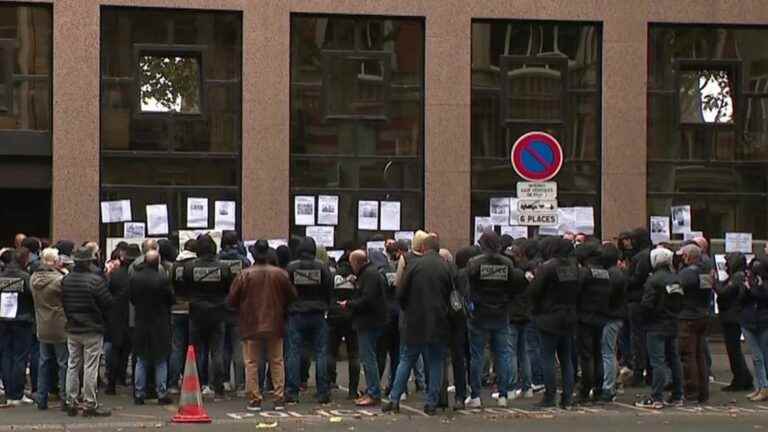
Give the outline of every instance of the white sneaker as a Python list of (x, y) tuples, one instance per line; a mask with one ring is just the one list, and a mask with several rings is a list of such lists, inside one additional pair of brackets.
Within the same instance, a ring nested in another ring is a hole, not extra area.
[(7, 405), (12, 406), (18, 406), (22, 405), (22, 400), (8, 399), (7, 398), (6, 403)]
[(231, 392), (233, 388), (230, 382), (224, 382), (223, 385), (224, 391), (227, 392)]
[(507, 407), (507, 398), (505, 397), (500, 397), (497, 401), (498, 408), (499, 407)]
[(519, 390), (515, 390), (511, 391), (508, 391), (507, 394), (507, 399), (510, 400), (515, 400), (519, 398), (521, 394), (521, 391)]
[(452, 385), (447, 387), (447, 392), (450, 393), (455, 393), (456, 389), (456, 387)]
[(535, 394), (536, 393), (539, 392), (545, 389), (545, 387), (542, 383), (542, 385), (539, 385), (533, 384), (531, 388)]
[(207, 397), (213, 397), (215, 396), (215, 392), (208, 386), (203, 386), (201, 392), (202, 396)]
[(517, 398), (522, 399), (530, 399), (534, 397), (534, 393), (533, 389), (529, 388), (529, 389), (525, 391), (519, 390), (515, 393), (517, 393)]
[(35, 402), (34, 400), (24, 395), (21, 400), (22, 403), (28, 405), (34, 404)]
[(175, 387), (172, 387), (168, 389), (169, 394), (173, 395), (177, 395), (181, 393), (180, 392), (179, 388)]
[(406, 393), (402, 393), (400, 399), (400, 401), (406, 401), (408, 396)]
[(482, 407), (482, 403), (480, 398), (473, 398), (470, 396), (465, 400), (465, 404), (466, 408), (473, 409), (481, 408)]
[(492, 399), (497, 400), (499, 399), (500, 393), (500, 392), (496, 391), (498, 392), (493, 392), (491, 395)]

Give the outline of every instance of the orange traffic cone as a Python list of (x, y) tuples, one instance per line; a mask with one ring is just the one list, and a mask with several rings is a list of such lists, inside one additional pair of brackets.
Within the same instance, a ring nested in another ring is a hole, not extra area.
[(185, 366), (178, 412), (171, 421), (175, 423), (210, 423), (211, 420), (203, 406), (201, 392), (196, 363), (196, 359), (194, 347), (191, 344), (188, 348)]

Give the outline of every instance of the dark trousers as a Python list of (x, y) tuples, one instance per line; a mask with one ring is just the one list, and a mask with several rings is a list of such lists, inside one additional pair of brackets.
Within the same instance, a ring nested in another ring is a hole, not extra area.
[(0, 324), (0, 369), (4, 384), (7, 399), (12, 400), (18, 400), (22, 399), (25, 385), (27, 360), (33, 344), (34, 336), (34, 324), (30, 322), (16, 321), (2, 321)]
[(126, 385), (126, 376), (128, 361), (131, 351), (131, 338), (126, 327), (125, 333), (122, 337), (121, 344), (116, 346), (113, 342), (107, 360), (107, 372), (108, 386), (113, 389), (116, 384), (122, 385)]
[(550, 333), (544, 331), (540, 331), (541, 341), (541, 358), (545, 389), (545, 400), (553, 402), (557, 393), (557, 388), (555, 374), (555, 355), (560, 362), (561, 371), (563, 386), (563, 400), (566, 404), (570, 404), (572, 397), (574, 385), (574, 366), (572, 360), (573, 347), (572, 342), (573, 339), (571, 335), (558, 335)]
[(753, 378), (748, 368), (742, 351), (741, 338), (741, 326), (737, 323), (727, 323), (721, 321), (725, 343), (731, 371), (733, 376), (731, 385), (738, 387), (749, 387), (753, 385)]
[[(394, 381), (399, 357), (400, 343), (399, 326), (399, 315), (396, 310), (390, 312), (389, 322), (385, 328), (378, 344), (377, 351), (377, 358), (380, 377), (383, 381), (387, 364), (389, 364), (389, 377), (387, 381), (389, 388)], [(387, 362), (387, 356), (389, 356), (389, 362)]]
[(349, 395), (353, 397), (357, 397), (358, 393), (361, 367), (360, 363), (357, 333), (352, 329), (351, 322), (347, 321), (339, 322), (337, 321), (328, 326), (329, 331), (328, 334), (329, 345), (328, 352), (328, 374), (330, 383), (337, 383), (337, 359), (340, 348), (343, 342), (345, 344), (348, 360), (349, 386)]
[[(466, 398), (468, 373), (467, 356), (468, 346), (467, 327), (466, 320), (462, 319), (458, 320), (455, 319), (450, 321), (451, 327), (451, 337), (449, 341), (449, 348), (451, 357), (453, 373), (453, 382), (455, 389), (455, 401), (462, 401)], [(444, 380), (444, 385), (447, 385), (447, 380)]]
[(709, 370), (706, 358), (706, 337), (708, 325), (708, 318), (694, 320), (680, 320), (679, 325), (679, 334), (681, 361), (683, 365), (684, 376), (685, 380), (685, 395), (688, 400), (697, 400), (700, 402), (705, 402), (709, 400)]
[(328, 379), (327, 353), (328, 349), (328, 331), (326, 321), (323, 313), (316, 313), (298, 313), (289, 315), (287, 329), (288, 348), (286, 382), (286, 397), (298, 399), (301, 376), (301, 353), (305, 342), (310, 343), (316, 362), (316, 373), (317, 395), (320, 399), (330, 396), (330, 391)]
[[(200, 365), (204, 364), (203, 359), (209, 352), (211, 361), (210, 364), (212, 383), (214, 390), (218, 393), (223, 393), (224, 363), (223, 359), (225, 330), (225, 321), (212, 322), (205, 320), (199, 320), (194, 317), (190, 317), (190, 342), (195, 348), (197, 364)], [(203, 345), (207, 346), (208, 350), (204, 350)]]
[(653, 370), (652, 379), (652, 388), (651, 397), (654, 401), (663, 402), (663, 395), (665, 386), (670, 382), (672, 385), (672, 392), (671, 396), (673, 400), (680, 400), (683, 396), (682, 373), (677, 336), (672, 336), (656, 333), (647, 333), (647, 348), (649, 356), (649, 361)]
[(632, 356), (631, 363), (631, 368), (633, 369), (634, 375), (636, 381), (642, 381), (643, 377), (643, 373), (648, 367), (648, 348), (646, 342), (646, 332), (644, 326), (644, 312), (639, 303), (628, 303), (628, 311), (630, 326), (631, 352)]
[(581, 367), (582, 375), (581, 385), (579, 395), (581, 399), (588, 399), (590, 391), (594, 389), (594, 396), (600, 395), (602, 388), (602, 353), (601, 351), (603, 326), (580, 323), (578, 327), (577, 342), (577, 349)]

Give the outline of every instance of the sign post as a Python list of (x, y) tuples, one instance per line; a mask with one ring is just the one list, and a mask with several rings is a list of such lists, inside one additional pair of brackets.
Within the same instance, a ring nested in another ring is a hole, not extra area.
[(543, 132), (531, 132), (523, 135), (515, 143), (511, 152), (511, 160), (513, 167), (519, 176), (529, 182), (517, 182), (518, 214), (518, 225), (537, 226), (558, 225), (557, 183), (548, 181), (556, 176), (562, 167), (563, 159), (562, 149), (558, 141), (550, 135)]

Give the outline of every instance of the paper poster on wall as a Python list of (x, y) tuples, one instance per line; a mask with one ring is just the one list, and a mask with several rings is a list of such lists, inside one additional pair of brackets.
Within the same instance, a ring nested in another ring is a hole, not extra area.
[(318, 195), (317, 212), (317, 225), (338, 225), (339, 221), (339, 196), (323, 195)]
[(594, 212), (592, 207), (560, 207), (558, 210), (559, 221), (558, 230), (558, 235), (564, 235), (566, 232), (579, 233), (590, 235), (594, 234)]
[(703, 238), (703, 232), (701, 231), (691, 231), (683, 233), (683, 240), (686, 241), (701, 237)]
[(124, 222), (124, 238), (146, 238), (146, 227), (145, 223), (141, 222)]
[(334, 248), (334, 226), (307, 226), (306, 229), (305, 235), (314, 239), (317, 246), (322, 246), (326, 248)]
[(519, 211), (519, 199), (515, 197), (509, 197), (509, 222), (503, 225), (509, 225), (513, 226), (518, 224), (520, 212)]
[(179, 230), (179, 249), (183, 249), (183, 245), (190, 239), (197, 239), (197, 237), (203, 234), (207, 234), (211, 236), (217, 248), (217, 252), (221, 249), (221, 244), (222, 232), (218, 230)]
[(726, 256), (723, 254), (717, 254), (714, 256), (718, 275), (718, 279), (721, 283), (728, 279), (728, 275), (726, 271)]
[(107, 255), (111, 256), (112, 252), (116, 249), (118, 243), (124, 242), (130, 245), (132, 244), (140, 246), (147, 238), (136, 238), (114, 237), (107, 237), (106, 240), (106, 247), (105, 251)]
[(383, 253), (387, 253), (385, 251), (385, 242), (383, 241), (368, 241), (366, 244), (366, 249), (369, 256), (370, 256), (371, 252), (374, 251), (379, 251)]
[(294, 218), (295, 224), (300, 226), (315, 225), (315, 196), (294, 196)]
[(208, 198), (187, 198), (187, 228), (208, 228)]
[(475, 217), (474, 236), (474, 242), (477, 243), (484, 232), (488, 231), (493, 231), (494, 225), (491, 217)]
[(490, 216), (492, 221), (494, 225), (510, 225), (510, 199), (507, 197), (502, 198), (494, 197), (490, 199)]
[(101, 201), (101, 209), (102, 223), (130, 222), (132, 219), (131, 208), (131, 204), (130, 200), (120, 200), (116, 201)]
[(396, 231), (400, 230), (401, 212), (401, 203), (398, 201), (380, 201), (381, 225), (380, 229), (383, 231)]
[(394, 233), (394, 239), (397, 241), (401, 240), (405, 240), (409, 242), (412, 242), (414, 235), (414, 231), (398, 231)]
[(244, 239), (243, 244), (246, 250), (246, 254), (247, 258), (251, 264), (254, 264), (254, 260), (253, 256), (251, 252), (251, 247), (255, 244), (257, 240), (245, 240)]
[(752, 253), (752, 233), (725, 233), (725, 253), (739, 252), (743, 253), (748, 254)]
[(147, 225), (147, 234), (151, 236), (154, 235), (167, 235), (169, 232), (169, 227), (168, 210), (166, 204), (146, 205)]
[(358, 230), (378, 230), (379, 208), (379, 201), (358, 201)]
[(662, 242), (666, 242), (670, 241), (670, 218), (665, 216), (650, 216), (650, 232), (651, 240), (654, 245)]
[(513, 239), (524, 238), (528, 238), (528, 226), (516, 226), (502, 225), (501, 228), (501, 235), (510, 235)]
[(675, 206), (671, 207), (671, 212), (672, 234), (682, 234), (691, 231), (692, 224), (691, 223), (691, 208), (689, 204), (684, 206)]
[(214, 228), (221, 231), (234, 230), (236, 229), (236, 201), (215, 201), (214, 210)]
[(338, 263), (341, 258), (344, 254), (345, 250), (328, 250), (327, 252), (328, 256), (332, 258)]

